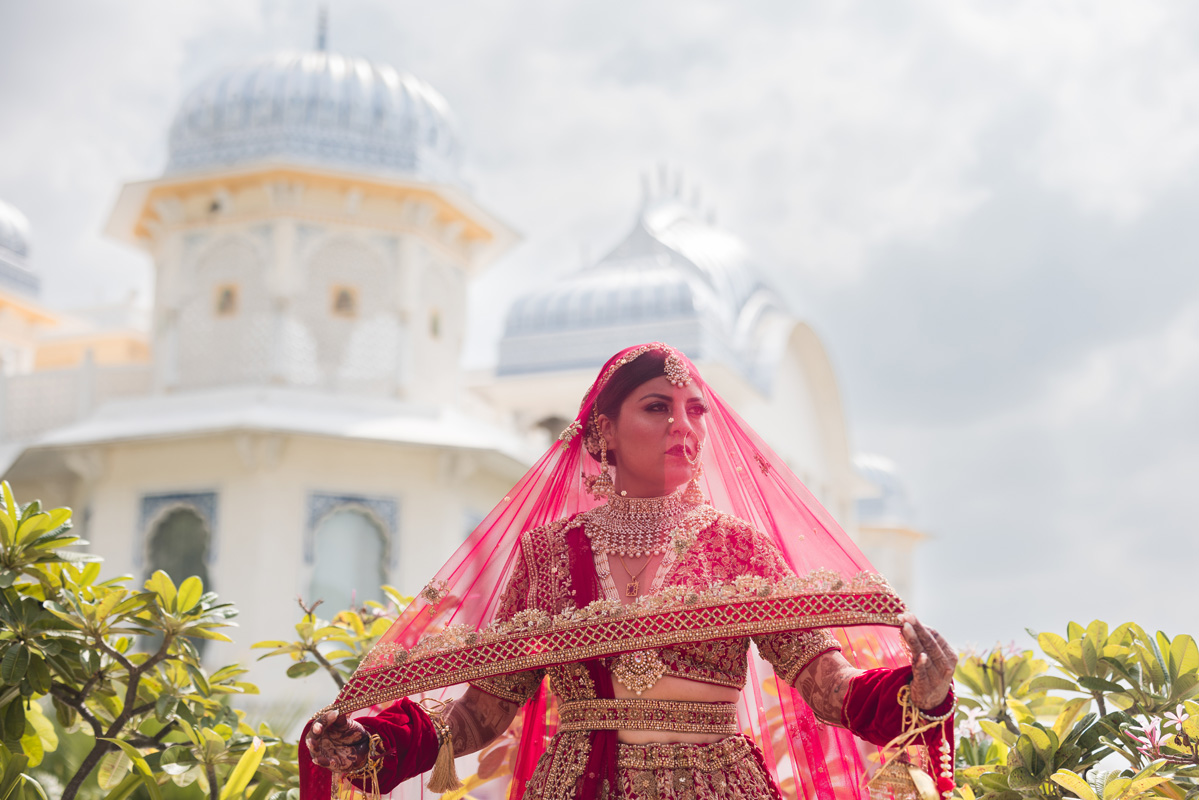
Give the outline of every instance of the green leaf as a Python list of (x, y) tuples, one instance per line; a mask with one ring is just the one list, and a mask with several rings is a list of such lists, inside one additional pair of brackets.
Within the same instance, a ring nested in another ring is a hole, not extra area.
[(192, 610), (199, 602), (203, 593), (203, 588), (201, 580), (196, 576), (190, 576), (181, 583), (178, 589), (177, 602), (177, 613), (182, 614)]
[(99, 784), (102, 789), (112, 789), (122, 783), (129, 774), (133, 766), (131, 759), (122, 751), (118, 749), (109, 752), (103, 756), (98, 768), (98, 776)]
[(1171, 779), (1169, 777), (1158, 776), (1131, 781), (1129, 788), (1128, 796), (1135, 796), (1141, 794), (1156, 786)]
[(249, 749), (245, 751), (234, 768), (230, 773), (220, 794), (220, 800), (226, 800), (242, 793), (256, 772), (265, 752), (265, 745), (260, 738), (255, 737)]
[(9, 703), (4, 715), (3, 728), (3, 737), (5, 741), (17, 740), (24, 735), (26, 716), (24, 703), (18, 698)]
[(319, 663), (310, 661), (302, 661), (294, 664), (289, 667), (286, 672), (287, 676), (291, 678), (301, 678), (312, 674), (320, 669)]
[(153, 773), (141, 753), (131, 745), (119, 739), (99, 737), (99, 740), (115, 744), (126, 754), (142, 778), (142, 782), (153, 800), (163, 800), (161, 792)]
[(141, 776), (134, 774), (126, 776), (103, 800), (123, 800), (133, 793), (133, 792), (142, 781)]
[(2, 490), (5, 507), (5, 514), (11, 524), (11, 530), (15, 532), (17, 529), (19, 521), (19, 513), (17, 504), (13, 496), (9, 483), (5, 480), (0, 486)]
[(9, 685), (14, 685), (20, 682), (24, 677), (30, 661), (30, 652), (23, 643), (17, 643), (9, 648), (0, 662), (0, 682)]
[(145, 583), (145, 588), (159, 596), (160, 605), (169, 612), (174, 613), (176, 609), (177, 590), (167, 573), (158, 569)]
[(1176, 678), (1183, 674), (1199, 670), (1199, 647), (1190, 635), (1177, 635), (1169, 647), (1169, 659), (1172, 675)]
[(1114, 777), (1105, 784), (1103, 791), (1103, 800), (1114, 800), (1122, 795), (1127, 788), (1131, 785), (1131, 778)]
[(1081, 800), (1100, 800), (1095, 792), (1081, 776), (1069, 770), (1060, 770), (1049, 777), (1055, 783), (1072, 792)]
[(1091, 692), (1106, 693), (1111, 692), (1118, 693), (1127, 691), (1127, 687), (1121, 685), (1112, 681), (1092, 676), (1083, 676), (1078, 679), (1078, 684), (1083, 688)]
[(191, 664), (186, 664), (185, 668), (200, 694), (204, 697), (211, 697), (211, 689), (206, 676), (203, 670)]
[(1007, 780), (1009, 787), (1016, 790), (1025, 790), (1035, 788), (1040, 782), (1029, 770), (1023, 767), (1015, 767), (1008, 773)]
[(44, 789), (38, 781), (28, 774), (22, 774), (21, 776), (24, 786), (28, 788), (32, 788), (35, 793), (43, 800), (50, 800)]
[(1077, 692), (1079, 689), (1078, 685), (1067, 679), (1055, 676), (1044, 675), (1033, 678), (1027, 685), (1029, 690), (1035, 692), (1056, 690)]
[(169, 721), (174, 718), (179, 702), (179, 698), (172, 695), (162, 694), (155, 700), (155, 715), (157, 720), (164, 723)]
[(14, 753), (0, 743), (0, 765), (4, 766), (0, 774), (0, 796), (9, 796), (19, 781), (27, 765), (28, 759), (23, 753)]
[(993, 739), (1000, 741), (1010, 747), (1014, 746), (1018, 737), (1002, 724), (987, 719), (979, 720), (979, 724), (983, 731)]

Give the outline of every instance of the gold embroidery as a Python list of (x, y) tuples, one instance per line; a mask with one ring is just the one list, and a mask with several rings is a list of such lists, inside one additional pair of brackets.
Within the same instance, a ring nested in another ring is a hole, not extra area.
[(522, 705), (532, 697), (542, 682), (546, 671), (542, 669), (488, 677), (472, 682), (473, 685), (494, 696)]
[(629, 699), (591, 700), (567, 702), (559, 705), (559, 731), (585, 730), (649, 730), (732, 735), (739, 732), (735, 704)]
[(665, 666), (665, 675), (727, 686), (739, 689), (744, 686), (747, 670), (748, 639), (744, 637), (736, 640), (718, 640), (683, 644), (661, 649), (658, 654)]
[(549, 668), (549, 672), (552, 692), (562, 701), (592, 699), (596, 697), (595, 684), (585, 664), (578, 662), (567, 664), (554, 665)]
[(527, 785), (525, 796), (529, 798), (544, 798), (548, 800), (575, 800), (577, 793), (577, 785), (584, 772), (590, 755), (591, 745), (590, 735), (584, 731), (557, 734), (551, 739), (544, 754), (540, 758), (534, 772)]
[(755, 636), (754, 639), (763, 658), (771, 664), (779, 678), (788, 685), (793, 685), (797, 677), (817, 656), (832, 650), (841, 650), (840, 642), (830, 632), (823, 630), (796, 632), (785, 632), (766, 635)]
[[(904, 606), (879, 575), (864, 572), (848, 580), (829, 570), (819, 570), (802, 577), (794, 575), (773, 543), (746, 523), (726, 515), (716, 513), (714, 523), (675, 542), (676, 559), (668, 570), (660, 566), (654, 582), (668, 579), (669, 585), (629, 606), (605, 597), (579, 608), (574, 605), (569, 578), (574, 566), (572, 559), (592, 555), (572, 552), (566, 545), (566, 534), (580, 523), (566, 518), (523, 534), (521, 556), (505, 589), (494, 623), (481, 631), (454, 624), (423, 638), (410, 650), (392, 642), (374, 648), (333, 706), (347, 712), (414, 693), (503, 674), (619, 654), (633, 640), (643, 649), (696, 647), (696, 643), (722, 639), (739, 648), (741, 638), (811, 628), (865, 624), (897, 625)], [(719, 684), (731, 676), (714, 676)], [(697, 673), (684, 676), (704, 679)]]

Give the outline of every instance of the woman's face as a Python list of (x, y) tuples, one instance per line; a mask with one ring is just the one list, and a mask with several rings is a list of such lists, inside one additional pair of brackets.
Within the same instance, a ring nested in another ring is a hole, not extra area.
[(664, 375), (647, 381), (634, 389), (621, 404), (618, 417), (614, 420), (602, 414), (597, 420), (601, 434), (605, 437), (609, 452), (617, 453), (618, 465), (614, 472), (615, 489), (632, 497), (653, 497), (669, 494), (690, 479), (694, 471), (691, 461), (696, 458), (699, 446), (706, 438), (706, 415), (709, 409), (696, 382), (681, 388), (672, 384)]

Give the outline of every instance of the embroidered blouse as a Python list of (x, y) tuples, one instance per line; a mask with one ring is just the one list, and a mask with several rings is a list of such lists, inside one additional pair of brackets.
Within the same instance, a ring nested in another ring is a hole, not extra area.
[[(651, 593), (664, 585), (706, 587), (747, 574), (778, 580), (793, 573), (775, 545), (750, 525), (729, 515), (712, 512), (713, 521), (697, 533), (694, 540), (683, 551), (668, 550), (659, 568)], [(556, 614), (573, 604), (570, 580), (575, 558), (595, 558), (594, 552), (576, 553), (566, 545), (566, 533), (586, 523), (586, 513), (525, 532), (520, 557), (502, 597), (497, 616), (504, 620), (529, 607)], [(740, 689), (746, 682), (749, 637), (691, 643), (683, 642), (657, 650), (667, 675)], [(492, 677), (471, 684), (497, 697), (522, 704), (533, 695), (548, 672), (551, 689), (562, 701), (596, 696), (585, 666), (574, 663)], [(772, 665), (780, 679), (792, 685), (800, 672), (822, 653), (842, 649), (836, 638), (826, 629), (765, 634), (752, 637), (762, 657)]]

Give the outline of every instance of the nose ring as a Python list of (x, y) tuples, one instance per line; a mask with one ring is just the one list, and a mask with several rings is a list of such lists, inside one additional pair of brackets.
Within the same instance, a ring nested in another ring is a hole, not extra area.
[(671, 417), (667, 419), (669, 424), (673, 424), (675, 420), (673, 419), (675, 418)]

